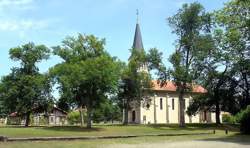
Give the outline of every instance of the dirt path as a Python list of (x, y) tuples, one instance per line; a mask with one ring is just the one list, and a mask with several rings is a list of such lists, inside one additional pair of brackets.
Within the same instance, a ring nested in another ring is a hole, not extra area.
[[(148, 144), (115, 144), (106, 146), (104, 147), (114, 148), (250, 148), (250, 144), (226, 142), (218, 141), (186, 141), (178, 142), (174, 141), (176, 142), (164, 142)], [(102, 148), (104, 148), (103, 147), (99, 147)]]

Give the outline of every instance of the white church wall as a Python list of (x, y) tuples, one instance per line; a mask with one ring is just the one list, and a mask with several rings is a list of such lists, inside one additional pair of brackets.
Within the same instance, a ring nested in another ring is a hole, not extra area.
[(154, 122), (154, 111), (153, 113), (154, 108), (153, 99), (149, 106), (149, 108), (145, 107), (144, 106), (143, 108), (141, 104), (141, 123), (146, 124), (150, 124), (148, 123), (153, 124)]
[[(178, 101), (179, 103), (178, 95), (176, 94), (173, 94), (169, 95), (168, 101), (169, 109), (169, 123), (178, 123), (179, 119), (179, 105)], [(174, 98), (174, 102), (173, 100)]]
[[(152, 94), (151, 97), (151, 103), (149, 103), (149, 108), (147, 108), (144, 103), (144, 105), (141, 103), (140, 107), (134, 108), (130, 111), (129, 112), (129, 122), (132, 123), (150, 124), (154, 124), (155, 122), (155, 117), (156, 119), (156, 124), (165, 123), (179, 123), (179, 97), (177, 93), (169, 92), (157, 92), (156, 94)], [(190, 100), (193, 98), (189, 96), (191, 95), (186, 95), (184, 96), (185, 102), (185, 122), (188, 123), (200, 123), (200, 114), (198, 113), (194, 116), (189, 117), (186, 113), (187, 109), (190, 104)], [(135, 110), (136, 112), (136, 117), (135, 122), (132, 122), (132, 111)], [(215, 123), (215, 115), (213, 112), (211, 115), (211, 121)], [(162, 98), (162, 110), (161, 108), (160, 101)], [(172, 102), (173, 98), (175, 102)], [(174, 103), (174, 107), (172, 106), (173, 104)], [(154, 101), (155, 99), (155, 103), (154, 105)], [(156, 113), (156, 118), (155, 116)]]
[[(166, 95), (165, 95), (161, 93), (162, 94), (157, 94), (156, 98), (155, 96), (156, 101), (155, 99), (156, 105), (156, 123), (166, 123), (167, 119), (166, 118)], [(160, 101), (162, 98), (162, 109), (161, 106)]]
[(191, 117), (192, 123), (199, 123), (200, 121), (199, 113), (195, 114), (197, 115)]
[(211, 114), (211, 122), (214, 123), (216, 122), (216, 116), (214, 112), (212, 113)]

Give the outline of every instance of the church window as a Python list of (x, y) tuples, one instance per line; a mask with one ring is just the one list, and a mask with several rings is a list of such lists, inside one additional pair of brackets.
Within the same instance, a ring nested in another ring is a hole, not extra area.
[(174, 110), (174, 97), (172, 100), (172, 110)]
[(160, 109), (162, 110), (163, 109), (163, 105), (162, 98), (160, 98)]

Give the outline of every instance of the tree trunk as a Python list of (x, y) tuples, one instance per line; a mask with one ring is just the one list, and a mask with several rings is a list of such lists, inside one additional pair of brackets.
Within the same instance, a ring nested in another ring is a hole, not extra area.
[(89, 106), (87, 109), (87, 128), (91, 128), (92, 124), (91, 125), (92, 117), (92, 108)]
[(123, 125), (128, 125), (128, 105), (126, 103), (124, 110), (124, 115), (123, 113), (124, 117)]
[(248, 82), (248, 78), (246, 73), (241, 74), (243, 75), (243, 77), (245, 84), (246, 88), (245, 91), (246, 97), (246, 101), (244, 102), (246, 102), (244, 107), (248, 107), (246, 106), (250, 105), (250, 96), (249, 92), (250, 88), (250, 84)]
[(185, 127), (185, 120), (184, 105), (184, 97), (183, 99), (184, 95), (184, 90), (181, 90), (179, 96), (179, 126), (181, 127)]
[(30, 123), (30, 116), (31, 112), (27, 112), (26, 115), (25, 127), (28, 127)]
[(81, 105), (79, 110), (80, 114), (81, 121), (81, 125), (82, 127), (84, 123), (83, 110), (82, 105)]
[(219, 103), (220, 102), (216, 101), (216, 124), (220, 124), (221, 123), (220, 120), (220, 110)]

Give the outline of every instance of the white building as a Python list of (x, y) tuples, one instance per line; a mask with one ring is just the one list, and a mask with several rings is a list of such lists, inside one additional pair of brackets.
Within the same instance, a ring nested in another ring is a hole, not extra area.
[[(152, 89), (153, 91), (146, 97), (150, 97), (149, 101), (142, 100), (139, 104), (134, 103), (132, 108), (129, 112), (129, 123), (147, 124), (174, 123), (179, 123), (179, 95), (176, 91), (176, 87), (173, 82), (169, 81), (162, 87), (155, 81), (153, 81), (153, 85)], [(194, 116), (189, 116), (185, 113), (185, 121), (187, 123), (213, 123), (216, 121), (215, 118), (215, 113), (205, 111), (199, 113)], [(194, 96), (200, 93), (206, 93), (206, 91), (203, 87), (196, 85), (197, 86), (193, 86), (193, 91), (194, 92), (185, 94), (184, 97), (185, 102), (184, 104), (185, 108), (185, 112), (186, 112), (187, 108), (189, 105), (193, 97)]]
[[(147, 95), (150, 101), (141, 101), (139, 104), (137, 103), (132, 104), (132, 108), (129, 112), (128, 118), (130, 123), (145, 124), (151, 123), (155, 124), (160, 123), (179, 123), (179, 99), (178, 97), (179, 95), (176, 89), (174, 82), (169, 81), (162, 87), (155, 81), (153, 81), (152, 93)], [(208, 123), (215, 122), (215, 113), (205, 111), (193, 116), (189, 116), (185, 113), (185, 123), (201, 123), (205, 122)], [(194, 85), (191, 93), (187, 93), (184, 95), (185, 103), (185, 111), (189, 105), (194, 95), (201, 93), (206, 93), (206, 90), (202, 86)], [(144, 50), (143, 45), (140, 29), (139, 23), (137, 21), (134, 39), (133, 48), (139, 52)], [(148, 71), (146, 64), (138, 70), (144, 73)]]

